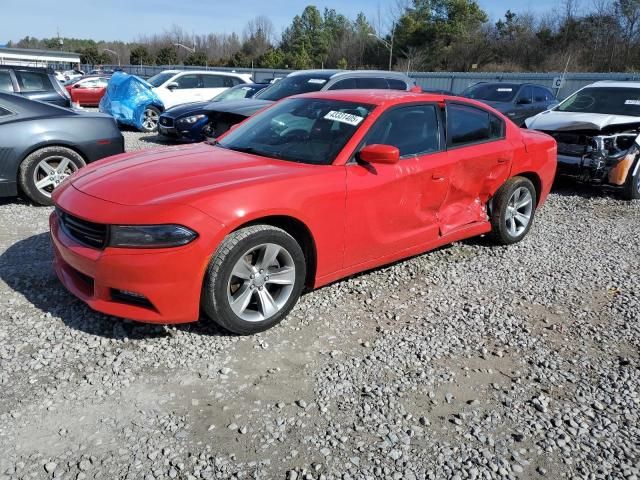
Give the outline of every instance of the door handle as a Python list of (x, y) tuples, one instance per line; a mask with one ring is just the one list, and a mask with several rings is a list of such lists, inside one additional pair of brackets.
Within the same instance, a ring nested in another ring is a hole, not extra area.
[(504, 158), (499, 158), (497, 161), (497, 163), (502, 164), (504, 164), (508, 162), (508, 159)]
[(432, 179), (435, 181), (444, 181), (446, 177), (444, 176), (446, 175), (442, 174), (435, 173), (432, 175)]

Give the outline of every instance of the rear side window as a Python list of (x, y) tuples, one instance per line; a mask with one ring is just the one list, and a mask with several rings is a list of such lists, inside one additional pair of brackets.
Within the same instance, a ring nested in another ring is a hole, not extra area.
[(481, 109), (469, 106), (457, 104), (449, 104), (447, 107), (447, 134), (450, 147), (458, 147), (483, 142), (500, 139), (504, 136), (504, 124), (502, 120), (494, 115)]
[[(230, 81), (230, 77), (224, 77), (216, 75), (202, 75), (203, 83), (203, 88), (226, 88), (234, 85)], [(224, 81), (229, 79), (229, 82)]]
[(523, 104), (532, 103), (533, 92), (533, 88), (529, 86), (525, 86), (519, 93), (517, 98), (517, 102)]
[(375, 124), (366, 137), (365, 145), (380, 144), (396, 146), (400, 151), (400, 157), (407, 157), (435, 152), (440, 150), (440, 133), (436, 109), (434, 105), (417, 105), (413, 106), (396, 108), (384, 114)]
[(401, 91), (407, 90), (407, 85), (404, 81), (396, 79), (387, 79), (389, 89), (396, 90), (403, 90)]
[(10, 74), (8, 71), (0, 71), (0, 91), (10, 92), (12, 93), (14, 92)]
[(55, 89), (46, 73), (19, 71), (14, 71), (21, 91), (24, 92), (47, 91)]

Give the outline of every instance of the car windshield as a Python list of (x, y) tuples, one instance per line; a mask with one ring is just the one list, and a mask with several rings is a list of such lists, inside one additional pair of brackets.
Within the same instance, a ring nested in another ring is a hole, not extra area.
[(511, 102), (519, 89), (519, 85), (513, 84), (480, 84), (467, 88), (462, 95), (468, 98), (480, 100), (500, 102)]
[(168, 80), (176, 74), (174, 73), (163, 72), (156, 75), (148, 79), (147, 82), (153, 86), (154, 87), (158, 87), (165, 83)]
[(222, 148), (268, 157), (309, 164), (328, 165), (332, 163), (362, 122), (369, 114), (373, 107), (369, 105), (333, 100), (299, 98), (284, 101), (247, 120), (224, 137), (218, 144)]
[(248, 98), (254, 97), (255, 93), (263, 89), (265, 86), (256, 86), (238, 85), (221, 93), (213, 98), (212, 101), (215, 102)]
[(320, 76), (300, 75), (293, 75), (285, 78), (273, 84), (254, 97), (264, 100), (277, 101), (290, 96), (306, 93), (319, 91), (326, 84), (328, 80)]
[(633, 116), (640, 117), (640, 88), (600, 87), (589, 87), (578, 92), (569, 97), (557, 107), (557, 111), (568, 112), (577, 112)]

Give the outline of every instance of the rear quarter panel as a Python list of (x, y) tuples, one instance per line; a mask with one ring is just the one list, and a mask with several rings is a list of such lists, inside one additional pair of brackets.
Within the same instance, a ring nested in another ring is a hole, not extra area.
[(523, 153), (519, 155), (513, 165), (512, 174), (514, 176), (525, 173), (534, 173), (540, 178), (540, 193), (537, 205), (541, 206), (545, 201), (551, 189), (555, 176), (557, 168), (557, 145), (555, 139), (543, 133), (536, 131), (521, 129), (520, 133), (524, 147)]

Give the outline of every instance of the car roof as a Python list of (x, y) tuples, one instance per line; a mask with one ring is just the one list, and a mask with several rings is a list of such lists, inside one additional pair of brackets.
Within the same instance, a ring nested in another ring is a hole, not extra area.
[(378, 70), (342, 70), (334, 69), (332, 70), (301, 70), (293, 72), (288, 75), (289, 77), (298, 76), (302, 76), (328, 80), (338, 77), (359, 77), (370, 76), (390, 78), (390, 77), (397, 78), (408, 79), (407, 75), (401, 72)]
[(359, 103), (374, 105), (383, 105), (391, 103), (397, 103), (416, 101), (423, 101), (434, 102), (443, 101), (447, 96), (439, 94), (420, 93), (398, 90), (378, 90), (368, 89), (348, 90), (333, 90), (308, 93), (289, 98), (318, 98)]
[(594, 86), (602, 87), (625, 88), (640, 88), (640, 82), (628, 81), (599, 81), (587, 86), (589, 87)]
[(167, 73), (176, 74), (180, 73), (199, 74), (213, 74), (227, 76), (243, 76), (250, 75), (250, 73), (234, 72), (229, 72), (213, 70), (165, 70), (159, 73)]

